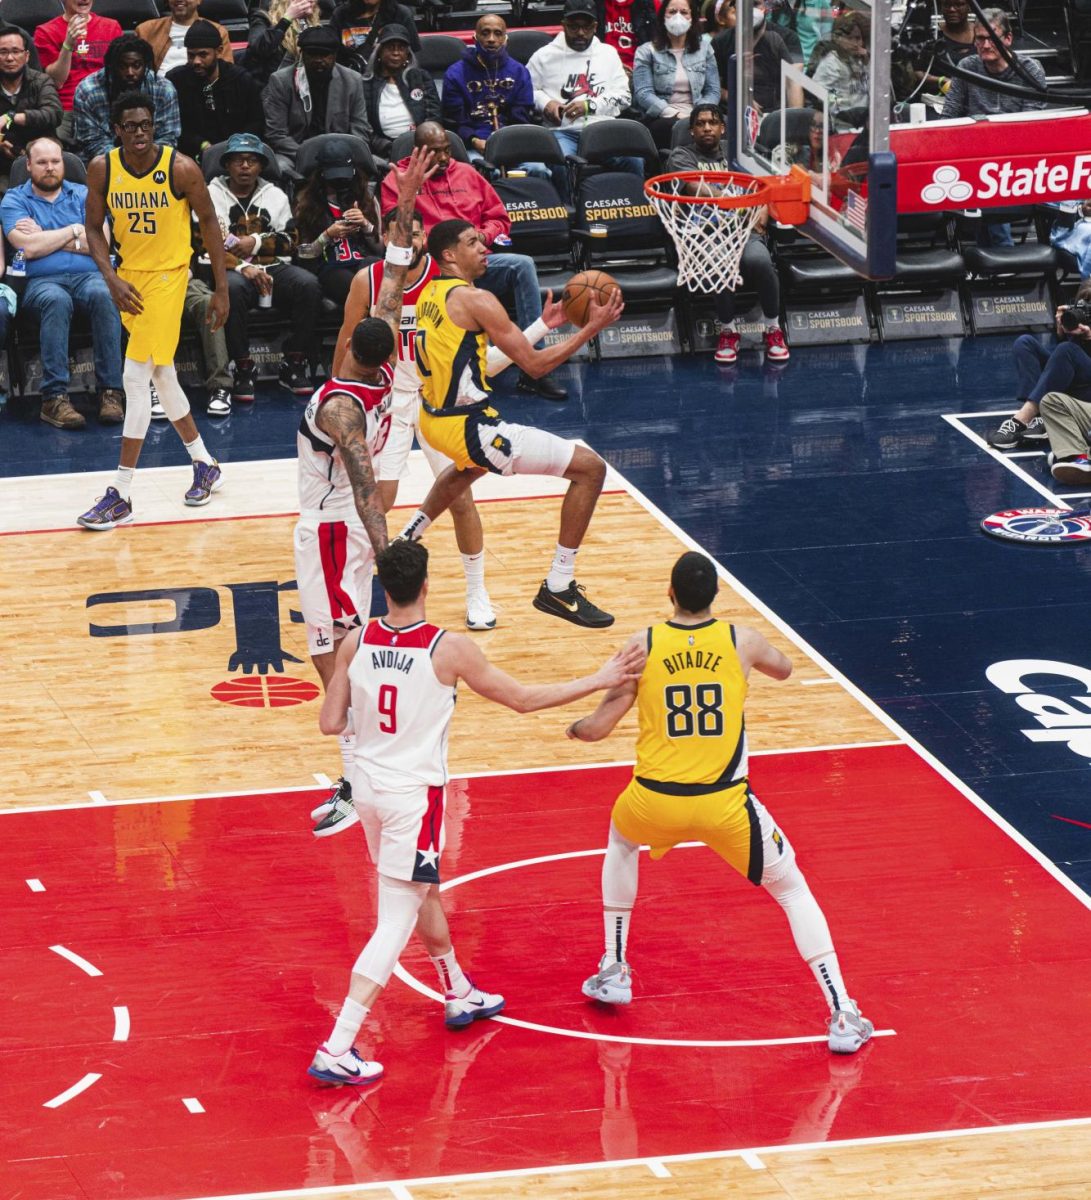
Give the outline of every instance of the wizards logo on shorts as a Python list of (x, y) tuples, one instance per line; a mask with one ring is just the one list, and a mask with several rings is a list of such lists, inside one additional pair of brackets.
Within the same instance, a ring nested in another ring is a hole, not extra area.
[(999, 538), (1022, 542), (1044, 544), (1082, 543), (1091, 541), (1091, 509), (1027, 508), (1001, 511), (985, 518), (981, 523), (982, 531)]

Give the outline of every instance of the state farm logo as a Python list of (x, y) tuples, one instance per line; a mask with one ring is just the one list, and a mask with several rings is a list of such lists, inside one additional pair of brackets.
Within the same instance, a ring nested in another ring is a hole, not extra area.
[(927, 205), (965, 205), (968, 201), (1015, 200), (1026, 202), (1058, 200), (1085, 193), (1091, 188), (1091, 155), (1078, 155), (1070, 159), (1052, 160), (1040, 158), (1033, 165), (1021, 166), (1012, 161), (984, 161), (975, 164), (977, 178), (962, 179), (958, 166), (946, 164), (933, 168), (931, 182), (925, 183), (920, 192), (921, 200)]
[[(1060, 742), (1066, 744), (1072, 753), (1091, 760), (1091, 669), (1054, 660), (1020, 659), (994, 663), (986, 670), (986, 676), (992, 684), (1002, 691), (1015, 697), (1015, 703), (1034, 718), (1039, 728), (1020, 730), (1027, 739), (1036, 743)], [(1035, 676), (1053, 678), (1040, 680), (1040, 685), (1059, 692), (1062, 686), (1057, 680), (1076, 682), (1085, 692), (1065, 697), (1036, 691), (1027, 679)]]
[(973, 185), (961, 179), (957, 166), (944, 165), (934, 169), (932, 181), (922, 189), (921, 198), (925, 203), (937, 205), (945, 202), (964, 203), (974, 194)]

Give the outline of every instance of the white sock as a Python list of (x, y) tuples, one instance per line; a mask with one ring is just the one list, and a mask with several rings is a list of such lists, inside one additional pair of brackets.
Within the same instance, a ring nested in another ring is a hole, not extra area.
[(399, 536), (412, 541), (418, 541), (432, 522), (423, 511), (418, 509), (414, 515), (402, 530)]
[(735, 327), (734, 320), (727, 322), (720, 322), (719, 329), (721, 334), (726, 333), (735, 333)]
[(335, 1056), (343, 1055), (351, 1048), (362, 1025), (370, 1010), (349, 997), (346, 997), (333, 1029), (325, 1044), (326, 1051)]
[(485, 567), (485, 555), (483, 550), (475, 555), (462, 554), (461, 557), (466, 579), (467, 592), (484, 589)]
[(116, 488), (120, 497), (125, 500), (130, 499), (132, 481), (135, 473), (135, 467), (126, 467), (118, 466), (116, 474), (112, 485)]
[(780, 330), (781, 326), (778, 318), (769, 318), (765, 318), (767, 331), (771, 331)]
[(859, 1013), (856, 1005), (848, 995), (842, 978), (836, 953), (832, 952), (822, 957), (811, 961), (809, 964), (832, 1012), (840, 1010), (848, 1010)]
[(546, 585), (548, 590), (555, 593), (563, 592), (574, 579), (575, 571), (575, 560), (579, 548), (567, 548), (558, 543), (551, 568), (546, 580)]
[(605, 951), (603, 966), (608, 966), (614, 963), (627, 961), (626, 957), (627, 941), (632, 914), (631, 910), (619, 912), (604, 911)]
[(185, 448), (189, 454), (192, 461), (200, 461), (207, 464), (211, 464), (213, 460), (203, 442), (201, 435), (199, 434), (192, 442), (184, 443)]
[(351, 774), (353, 766), (356, 743), (355, 733), (339, 737), (338, 742), (343, 765), (343, 777), (347, 780), (351, 780)]
[(437, 972), (441, 988), (448, 997), (452, 996), (461, 999), (468, 995), (472, 986), (462, 970), (452, 947), (450, 951), (443, 955), (432, 957), (431, 960)]

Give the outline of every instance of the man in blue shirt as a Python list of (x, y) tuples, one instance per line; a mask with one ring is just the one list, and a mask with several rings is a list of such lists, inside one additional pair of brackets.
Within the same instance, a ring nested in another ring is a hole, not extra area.
[(86, 312), (90, 318), (99, 400), (99, 421), (116, 425), (124, 420), (120, 316), (100, 272), (88, 254), (85, 224), (86, 186), (65, 181), (62, 148), (57, 140), (43, 136), (30, 144), (27, 154), (29, 179), (23, 185), (8, 190), (0, 206), (0, 225), (13, 248), (25, 254), (27, 283), (22, 306), (40, 317), (40, 351), (42, 363), (42, 420), (61, 429), (82, 429), (87, 422), (69, 400), (69, 329), (74, 309)]

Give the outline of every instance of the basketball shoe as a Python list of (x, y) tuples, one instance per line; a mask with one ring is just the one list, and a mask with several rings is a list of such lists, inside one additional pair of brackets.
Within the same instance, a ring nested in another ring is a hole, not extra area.
[(340, 800), (351, 802), (352, 796), (351, 783), (342, 776), (338, 780), (330, 794), (322, 803), (312, 810), (310, 815), (312, 820), (317, 821), (328, 814), (335, 804)]
[(129, 523), (133, 521), (133, 509), (130, 501), (121, 498), (117, 489), (112, 486), (107, 488), (104, 494), (92, 508), (77, 518), (78, 524), (90, 530), (101, 531), (113, 529), (117, 525)]
[[(325, 814), (312, 831), (314, 836), (320, 838), (339, 833), (357, 823), (359, 818), (351, 797), (351, 787), (347, 782), (341, 779)], [(344, 782), (344, 791), (340, 786)]]
[(584, 996), (606, 1003), (620, 1005), (629, 1004), (632, 1000), (631, 971), (628, 962), (614, 961), (608, 965), (605, 954), (600, 961), (597, 973), (586, 980), (581, 987)]
[(853, 1008), (835, 1010), (830, 1019), (828, 1029), (828, 1043), (830, 1051), (839, 1054), (852, 1054), (859, 1050), (871, 1037), (874, 1031), (873, 1022), (861, 1016), (853, 1003)]
[(780, 326), (766, 328), (763, 337), (765, 348), (765, 361), (772, 363), (786, 362), (789, 357), (789, 350), (786, 344), (783, 331)]
[(212, 493), (219, 490), (222, 485), (222, 471), (215, 459), (210, 464), (197, 460), (192, 462), (193, 474), (193, 484), (185, 494), (184, 503), (188, 506), (204, 506), (210, 502)]
[(489, 630), (496, 627), (496, 616), (491, 604), (488, 594), (484, 587), (479, 587), (467, 592), (467, 606), (466, 625), (472, 630)]
[(585, 589), (573, 580), (564, 591), (557, 593), (551, 592), (544, 580), (532, 604), (536, 609), (562, 618), (578, 625), (590, 628), (605, 628), (614, 624), (614, 616), (600, 609), (588, 600)]
[(363, 1059), (354, 1048), (339, 1056), (334, 1056), (323, 1046), (318, 1049), (307, 1072), (310, 1076), (327, 1083), (360, 1086), (376, 1082), (383, 1076), (383, 1068), (379, 1063)]
[(505, 999), (502, 995), (486, 993), (479, 989), (469, 980), (470, 990), (465, 997), (459, 998), (448, 992), (445, 997), (445, 1023), (448, 1028), (462, 1028), (470, 1025), (475, 1021), (490, 1018), (502, 1011), (505, 1005)]
[(1015, 449), (1024, 441), (1040, 442), (1048, 439), (1043, 419), (1039, 416), (1033, 417), (1029, 423), (1025, 424), (1013, 416), (1005, 419), (986, 439), (989, 445), (998, 449)]
[(720, 333), (717, 348), (715, 352), (715, 361), (722, 365), (731, 365), (737, 363), (740, 335), (734, 330), (723, 329)]

